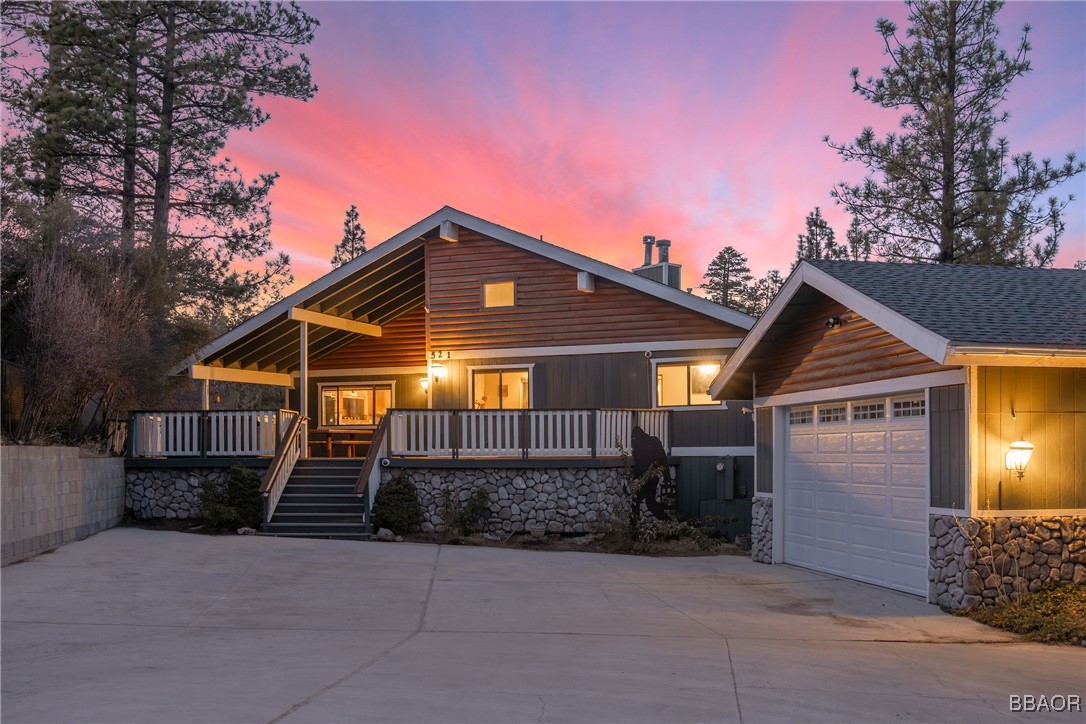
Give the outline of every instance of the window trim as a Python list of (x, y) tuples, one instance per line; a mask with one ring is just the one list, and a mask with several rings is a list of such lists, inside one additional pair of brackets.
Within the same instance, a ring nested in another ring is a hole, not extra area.
[(387, 386), (391, 388), (390, 403), (389, 409), (394, 409), (396, 402), (396, 380), (386, 380), (342, 381), (332, 382), (317, 382), (317, 393), (315, 397), (317, 426), (310, 428), (316, 430), (337, 429), (346, 428), (363, 430), (376, 428), (376, 424), (349, 425), (339, 424), (328, 426), (324, 425), (322, 404), (323, 398), (323, 392), (325, 388), (342, 388)]
[[(527, 369), (529, 378), (528, 403), (527, 409), (535, 409), (535, 393), (536, 383), (534, 367), (536, 363), (521, 363), (490, 365), (472, 365), (466, 366), (468, 381), (468, 398), (465, 409), (474, 410), (475, 395), (474, 390), (474, 376), (476, 371), (514, 370)], [(525, 409), (523, 408), (486, 408), (499, 410), (512, 409)]]
[[(479, 296), (480, 302), (480, 309), (484, 311), (489, 310), (504, 310), (518, 308), (519, 275), (500, 275), (480, 278)], [(495, 306), (488, 306), (486, 303), (486, 286), (489, 284), (501, 284), (510, 282), (513, 286), (513, 303), (509, 305)]]
[[(682, 357), (664, 357), (651, 359), (650, 394), (653, 409), (676, 410), (705, 410), (719, 407), (728, 410), (726, 400), (714, 400), (710, 403), (700, 404), (672, 405), (660, 405), (657, 390), (658, 367), (672, 365), (676, 366), (685, 364), (688, 368), (695, 363), (709, 364), (708, 363), (718, 364), (720, 369), (724, 368), (726, 361), (726, 356), (715, 357), (695, 356), (686, 356)], [(689, 400), (689, 369), (687, 375), (687, 392)]]

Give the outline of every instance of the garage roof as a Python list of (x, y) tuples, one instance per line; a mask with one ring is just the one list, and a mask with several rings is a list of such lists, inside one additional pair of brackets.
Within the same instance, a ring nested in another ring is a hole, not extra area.
[(841, 281), (875, 301), (901, 314), (955, 344), (968, 344), (1062, 346), (1086, 346), (1086, 271), (1066, 269), (920, 264), (876, 262), (809, 260), (809, 264)]
[(833, 298), (937, 362), (946, 365), (1017, 365), (1086, 366), (1086, 270), (815, 260), (802, 260), (709, 388), (714, 398), (734, 397), (736, 389), (747, 389), (760, 360), (772, 355), (773, 341), (786, 333), (791, 319), (820, 293)]

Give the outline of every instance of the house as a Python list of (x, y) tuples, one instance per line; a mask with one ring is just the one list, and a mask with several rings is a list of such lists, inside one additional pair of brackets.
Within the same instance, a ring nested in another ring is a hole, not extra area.
[[(347, 504), (347, 492), (372, 497), (382, 478), (403, 474), (417, 481), (426, 509), (436, 510), (442, 485), (508, 487), (494, 496), (495, 517), (504, 530), (517, 531), (534, 522), (565, 532), (586, 531), (610, 496), (635, 425), (662, 440), (675, 474), (679, 511), (684, 517), (726, 516), (731, 534), (748, 530), (753, 480), (753, 420), (742, 412), (750, 401), (711, 399), (707, 387), (755, 320), (681, 289), (681, 266), (671, 260), (669, 240), (643, 238), (644, 264), (629, 272), (447, 206), (274, 305), (203, 347), (173, 371), (204, 382), (203, 411), (139, 413), (132, 421), (132, 469), (142, 492), (132, 494), (132, 508), (153, 515), (177, 503), (167, 473), (147, 473), (149, 466), (241, 456), (254, 465), (264, 464), (268, 530), (303, 533), (324, 530), (318, 523), (351, 524), (325, 503)], [(286, 411), (214, 411), (207, 389), (216, 380), (273, 385), (286, 389)], [(551, 507), (523, 499), (539, 500), (535, 486)]]
[(752, 534), (755, 560), (789, 563), (925, 596), (930, 602), (957, 607), (992, 601), (1052, 579), (1086, 582), (1086, 272), (1076, 270), (831, 261), (802, 261), (709, 388), (714, 398), (753, 397), (756, 423), (756, 488)]

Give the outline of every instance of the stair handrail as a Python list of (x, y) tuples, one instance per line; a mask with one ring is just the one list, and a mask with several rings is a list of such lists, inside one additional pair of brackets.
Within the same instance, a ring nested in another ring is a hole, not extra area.
[(263, 478), (259, 491), (264, 501), (264, 525), (270, 522), (285, 486), (302, 452), (301, 432), (309, 418), (299, 413), (291, 421), (289, 426), (278, 442), (275, 454)]
[(384, 453), (386, 435), (387, 437), (389, 415), (387, 413), (374, 430), (372, 439), (362, 468), (356, 481), (354, 494), (359, 497), (366, 495), (372, 473), (377, 462)]

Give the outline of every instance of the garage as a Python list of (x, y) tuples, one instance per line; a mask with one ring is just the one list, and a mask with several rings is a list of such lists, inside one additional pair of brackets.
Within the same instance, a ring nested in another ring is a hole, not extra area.
[(928, 439), (925, 397), (921, 394), (791, 406), (786, 413), (786, 442), (784, 482), (784, 562), (920, 595), (927, 594)]

